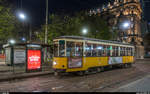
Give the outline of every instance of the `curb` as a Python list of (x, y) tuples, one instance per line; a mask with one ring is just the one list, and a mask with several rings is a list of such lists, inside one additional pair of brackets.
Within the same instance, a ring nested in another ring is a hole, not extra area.
[(51, 75), (54, 73), (49, 71), (47, 72), (42, 72), (38, 73), (40, 72), (36, 73), (38, 72), (34, 73), (30, 73), (20, 74), (15, 75), (17, 74), (14, 74), (10, 77), (11, 76), (0, 78), (0, 82), (9, 81), (13, 80), (18, 79), (30, 78), (39, 76), (48, 75), (50, 74)]

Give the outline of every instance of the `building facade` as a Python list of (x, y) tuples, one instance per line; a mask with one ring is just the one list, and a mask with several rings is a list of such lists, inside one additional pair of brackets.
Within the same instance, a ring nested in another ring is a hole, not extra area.
[(142, 14), (142, 8), (141, 1), (139, 0), (116, 0), (112, 2), (107, 3), (109, 4), (105, 6), (102, 6), (102, 8), (98, 8), (91, 10), (90, 10), (89, 14), (91, 15), (95, 14), (100, 16), (106, 20), (107, 20), (108, 23), (110, 27), (111, 32), (116, 34), (116, 38), (114, 35), (114, 40), (118, 40), (120, 41), (134, 44), (135, 46), (136, 53), (135, 54), (137, 59), (143, 59), (144, 55), (144, 51), (143, 40), (141, 32), (141, 28)]

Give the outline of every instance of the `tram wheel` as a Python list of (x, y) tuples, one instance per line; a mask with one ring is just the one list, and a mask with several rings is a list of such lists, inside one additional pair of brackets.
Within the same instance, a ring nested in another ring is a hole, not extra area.
[(78, 74), (76, 75), (82, 76), (86, 73), (84, 71), (80, 71), (76, 73)]
[(59, 73), (58, 72), (54, 72), (54, 75), (57, 76), (58, 76)]
[(97, 72), (101, 72), (102, 71), (101, 68), (97, 68)]
[(105, 71), (104, 70), (104, 67), (101, 67), (101, 72)]
[(127, 65), (130, 67), (132, 67), (132, 64), (130, 63)]
[(128, 64), (124, 64), (124, 68), (128, 68)]

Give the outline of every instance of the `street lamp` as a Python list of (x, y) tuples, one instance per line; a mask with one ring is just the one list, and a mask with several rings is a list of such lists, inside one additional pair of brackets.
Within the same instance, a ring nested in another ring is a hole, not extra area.
[(27, 40), (23, 37), (21, 40), (25, 42)]
[(84, 28), (82, 31), (83, 34), (87, 34), (88, 30)]
[(121, 26), (122, 31), (123, 31), (121, 35), (122, 35), (123, 40), (121, 41), (126, 41), (128, 37), (128, 32), (126, 30), (130, 29), (131, 22), (130, 21), (126, 21), (122, 23)]
[(26, 15), (23, 13), (19, 13), (19, 18), (23, 20), (27, 19), (26, 18)]
[(11, 44), (15, 44), (16, 43), (15, 40), (12, 39), (8, 42)]
[(126, 29), (128, 29), (130, 25), (130, 22), (124, 22), (123, 24), (123, 28)]
[(27, 18), (26, 14), (20, 11), (17, 13), (18, 18), (22, 21), (23, 31), (22, 36), (26, 38), (21, 38), (21, 40), (25, 42), (27, 38), (27, 36), (25, 35), (27, 35), (25, 31), (25, 20), (27, 20)]

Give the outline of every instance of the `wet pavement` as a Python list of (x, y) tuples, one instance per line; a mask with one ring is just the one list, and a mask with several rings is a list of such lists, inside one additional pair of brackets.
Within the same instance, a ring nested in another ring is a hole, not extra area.
[(150, 63), (135, 63), (132, 68), (126, 68), (122, 69), (118, 68), (118, 69), (109, 70), (99, 73), (82, 76), (73, 75), (69, 75), (59, 76), (57, 77), (53, 75), (49, 75), (36, 77), (31, 78), (14, 80), (5, 82), (0, 82), (0, 91), (3, 92), (7, 91), (16, 92), (57, 92), (111, 92), (118, 89), (120, 87), (133, 82), (142, 78), (150, 74)]
[(144, 77), (141, 79), (137, 80), (133, 82), (123, 86), (117, 89), (116, 92), (121, 92), (119, 91), (124, 92), (136, 92), (134, 91), (139, 92), (150, 92), (150, 75), (145, 77)]

